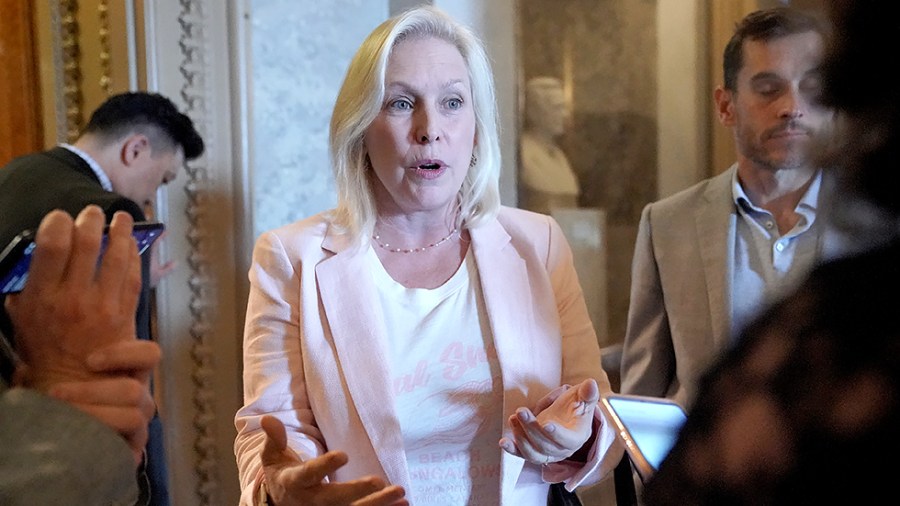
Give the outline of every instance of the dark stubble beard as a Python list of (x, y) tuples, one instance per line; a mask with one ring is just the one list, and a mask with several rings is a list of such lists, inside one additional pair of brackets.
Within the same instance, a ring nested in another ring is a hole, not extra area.
[(794, 121), (790, 121), (764, 132), (759, 143), (752, 143), (750, 152), (746, 156), (758, 166), (766, 168), (772, 171), (789, 170), (793, 170), (806, 167), (810, 162), (809, 142), (803, 143), (803, 146), (795, 147), (786, 152), (785, 158), (781, 160), (775, 160), (770, 155), (770, 151), (764, 148), (763, 144), (773, 136), (785, 130), (796, 130), (801, 131), (812, 137), (812, 130), (805, 126)]

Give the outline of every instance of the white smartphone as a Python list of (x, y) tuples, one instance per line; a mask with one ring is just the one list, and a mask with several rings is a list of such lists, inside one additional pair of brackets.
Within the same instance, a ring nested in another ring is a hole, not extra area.
[(680, 405), (670, 399), (632, 395), (611, 393), (601, 397), (601, 406), (623, 440), (628, 454), (632, 463), (642, 480), (646, 482), (655, 472), (674, 444), (681, 428), (686, 419), (686, 413)]

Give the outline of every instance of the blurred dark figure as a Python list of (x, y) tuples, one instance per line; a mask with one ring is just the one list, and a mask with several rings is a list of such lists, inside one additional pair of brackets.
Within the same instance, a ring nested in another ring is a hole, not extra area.
[(867, 250), (863, 253), (830, 262), (818, 267), (794, 294), (782, 300), (751, 325), (738, 345), (705, 375), (694, 408), (676, 446), (643, 492), (646, 505), (689, 504), (878, 504), (895, 494), (895, 465), (882, 463), (900, 451), (900, 319), (896, 316), (900, 303), (900, 200), (895, 193), (900, 186), (900, 81), (882, 54), (891, 47), (900, 28), (899, 5), (891, 0), (830, 0), (827, 4), (835, 31), (824, 65), (824, 103), (836, 107), (842, 116), (834, 138), (823, 141), (826, 164), (837, 168), (841, 188), (832, 206), (832, 220)]

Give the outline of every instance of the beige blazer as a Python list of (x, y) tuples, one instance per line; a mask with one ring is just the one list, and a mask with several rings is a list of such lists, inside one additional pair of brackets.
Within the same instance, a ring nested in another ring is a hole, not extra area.
[[(410, 480), (385, 357), (387, 329), (382, 315), (375, 310), (376, 288), (364, 254), (351, 248), (346, 237), (336, 234), (325, 213), (263, 234), (256, 243), (249, 276), (251, 284), (244, 339), (244, 405), (237, 413), (235, 451), (243, 490), (241, 504), (252, 504), (261, 474), (259, 455), (265, 437), (258, 424), (263, 413), (279, 417), (287, 427), (289, 444), (304, 460), (333, 449), (348, 452), (350, 461), (331, 478), (341, 482), (371, 474), (407, 488)], [(504, 395), (504, 420), (520, 406), (531, 406), (554, 388), (594, 377), (604, 392), (610, 390), (607, 377), (600, 365), (600, 351), (575, 272), (571, 251), (557, 223), (549, 216), (503, 207), (498, 218), (470, 231), (471, 244), (500, 363)], [(623, 453), (614, 433), (596, 411), (599, 427), (589, 462), (585, 465), (557, 464), (540, 468), (502, 451), (500, 491), (502, 504), (546, 504), (547, 480), (565, 481), (570, 488), (595, 481), (614, 468)], [(538, 502), (519, 502), (522, 497), (539, 497)]]
[[(738, 217), (733, 198), (732, 182), (737, 164), (721, 174), (703, 181), (677, 194), (646, 206), (642, 213), (635, 246), (628, 320), (622, 359), (621, 392), (668, 397), (687, 407), (693, 401), (700, 376), (730, 341), (732, 302), (731, 289), (736, 221)], [(823, 232), (821, 255), (825, 258), (834, 257), (846, 248), (839, 234), (828, 226)], [(824, 180), (820, 193), (820, 203), (830, 183)], [(819, 218), (825, 219), (825, 211), (820, 209)]]

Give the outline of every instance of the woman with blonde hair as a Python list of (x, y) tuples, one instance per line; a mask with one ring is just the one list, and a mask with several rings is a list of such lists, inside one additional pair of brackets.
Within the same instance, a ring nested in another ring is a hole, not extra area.
[(236, 450), (245, 504), (407, 504), (545, 506), (550, 483), (563, 482), (568, 489), (599, 480), (622, 456), (613, 431), (598, 414), (598, 399), (609, 387), (568, 246), (558, 225), (550, 217), (499, 205), (500, 156), (493, 82), (487, 57), (477, 37), (438, 9), (422, 6), (387, 20), (366, 39), (351, 63), (332, 114), (330, 143), (338, 191), (338, 208), (263, 234), (255, 245), (244, 341), (244, 405), (236, 414)]

